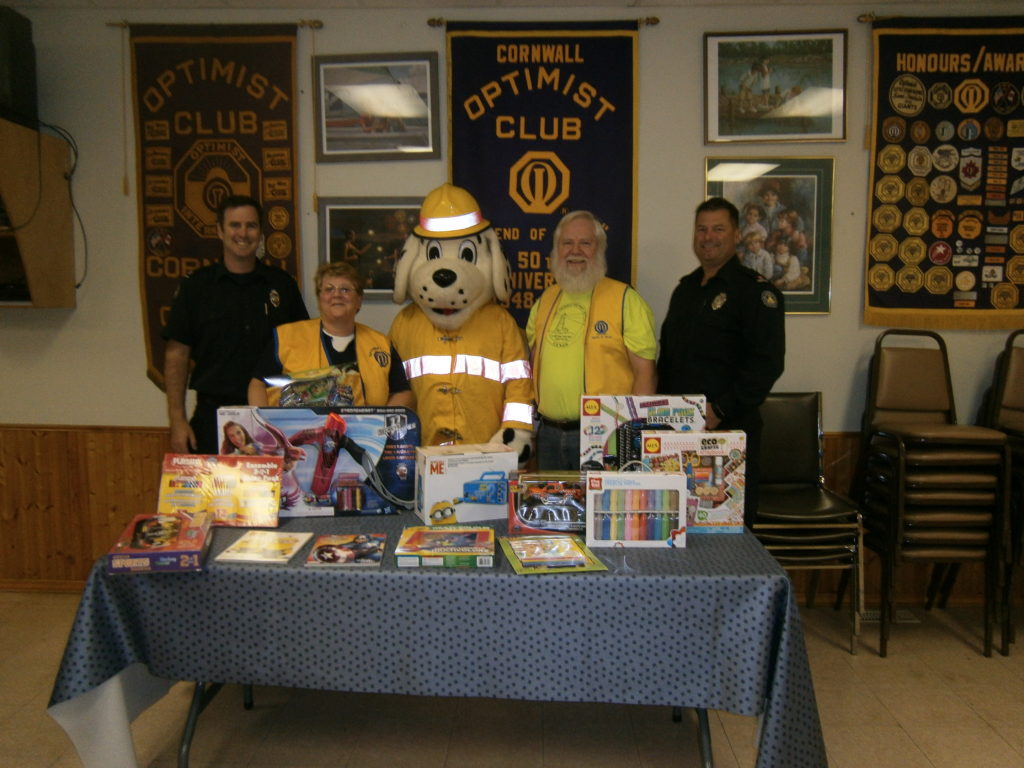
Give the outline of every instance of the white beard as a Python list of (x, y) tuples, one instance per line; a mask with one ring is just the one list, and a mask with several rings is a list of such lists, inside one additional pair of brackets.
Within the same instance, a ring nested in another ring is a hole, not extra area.
[(600, 254), (590, 262), (586, 271), (580, 274), (570, 273), (564, 258), (556, 257), (552, 259), (550, 270), (560, 288), (567, 293), (590, 293), (601, 279), (607, 274), (607, 262), (604, 254)]

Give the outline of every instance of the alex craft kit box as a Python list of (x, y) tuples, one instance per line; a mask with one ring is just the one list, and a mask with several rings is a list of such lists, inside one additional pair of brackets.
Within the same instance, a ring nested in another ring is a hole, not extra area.
[(508, 480), (517, 469), (518, 453), (507, 445), (493, 443), (419, 447), (416, 451), (416, 512), (427, 525), (447, 525), (505, 518), (508, 501)]
[(136, 515), (122, 532), (106, 557), (106, 571), (111, 574), (171, 572), (201, 571), (212, 537), (210, 530), (213, 519), (212, 514), (205, 510), (179, 511)]
[(212, 455), (166, 454), (163, 459), (157, 512), (163, 516), (179, 512), (210, 511), (215, 525), (249, 527), (274, 527), (278, 525), (283, 459), (277, 456), (235, 455), (224, 456)]
[(689, 533), (738, 533), (743, 531), (745, 483), (746, 435), (742, 430), (697, 433), (650, 431), (643, 431), (643, 467), (654, 471), (682, 472), (686, 475), (689, 495), (687, 501), (687, 522)]
[(686, 516), (687, 492), (687, 479), (683, 473), (651, 472), (617, 472), (595, 471), (586, 474), (586, 544), (595, 547), (618, 545), (636, 547), (685, 547), (687, 528)]
[(393, 514), (413, 506), (415, 495), (415, 451), (420, 441), (421, 431), (418, 419), (412, 411), (401, 407), (348, 407), (289, 408), (226, 407), (218, 409), (218, 428), (222, 454), (249, 454), (282, 456), (284, 463), (280, 500), (280, 517)]
[(640, 461), (640, 434), (643, 429), (675, 431), (701, 431), (705, 428), (706, 398), (702, 395), (683, 395), (675, 396), (661, 395), (641, 396), (583, 395), (581, 399), (580, 440), (580, 467), (584, 470), (619, 470), (631, 461)]

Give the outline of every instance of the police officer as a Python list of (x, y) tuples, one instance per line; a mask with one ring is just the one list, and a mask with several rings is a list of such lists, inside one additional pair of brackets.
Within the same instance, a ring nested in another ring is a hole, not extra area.
[(741, 429), (747, 433), (747, 467), (745, 505), (745, 523), (752, 526), (757, 510), (761, 427), (759, 407), (784, 369), (785, 336), (783, 295), (757, 272), (743, 266), (735, 253), (740, 237), (738, 209), (725, 198), (713, 197), (700, 204), (696, 210), (693, 249), (701, 266), (682, 278), (673, 293), (661, 333), (660, 352), (657, 366), (659, 392), (666, 394), (703, 394), (708, 398), (707, 429)]
[[(222, 260), (194, 271), (180, 282), (162, 335), (166, 342), (164, 376), (173, 453), (218, 453), (216, 415), (218, 406), (246, 404), (248, 385), (256, 360), (271, 337), (271, 330), (279, 324), (308, 319), (308, 313), (295, 280), (283, 270), (262, 264), (256, 256), (260, 242), (262, 211), (260, 204), (249, 196), (227, 196), (217, 209), (217, 233), (223, 247)], [(185, 407), (186, 384), (198, 392), (193, 419), (187, 421)], [(190, 380), (188, 373), (190, 360), (195, 363)]]

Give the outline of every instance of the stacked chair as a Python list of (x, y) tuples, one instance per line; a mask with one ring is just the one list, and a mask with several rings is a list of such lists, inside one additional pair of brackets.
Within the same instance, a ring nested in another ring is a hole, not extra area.
[(998, 613), (1002, 618), (1002, 653), (1007, 653), (1008, 625), (1007, 593), (1000, 589), (1009, 504), (1009, 452), (1006, 434), (990, 428), (957, 424), (946, 348), (943, 339), (936, 333), (925, 331), (886, 330), (877, 338), (870, 367), (867, 401), (862, 423), (862, 445), (854, 491), (863, 515), (865, 545), (879, 555), (881, 565), (880, 656), (886, 656), (893, 611), (896, 575), (901, 564), (919, 562), (933, 565), (926, 606), (931, 609), (937, 595), (948, 596), (960, 564), (970, 561), (984, 564), (984, 655), (991, 656), (994, 624)]
[[(981, 415), (981, 424), (1007, 434), (1011, 454), (1011, 479), (1012, 487), (1010, 513), (1010, 535), (1007, 543), (1008, 557), (1004, 577), (1005, 601), (1008, 612), (1012, 606), (1014, 568), (1022, 563), (1022, 549), (1024, 545), (1024, 328), (1010, 334), (997, 360), (993, 384)], [(1013, 640), (1013, 624), (1008, 617), (1009, 631)]]
[(835, 608), (840, 609), (845, 585), (852, 581), (850, 652), (855, 654), (860, 625), (860, 599), (862, 583), (862, 558), (860, 517), (856, 504), (825, 487), (823, 468), (823, 439), (820, 392), (770, 393), (761, 407), (762, 421), (760, 501), (753, 532), (785, 569), (811, 569), (806, 604), (813, 605), (818, 578), (823, 570), (842, 571)]

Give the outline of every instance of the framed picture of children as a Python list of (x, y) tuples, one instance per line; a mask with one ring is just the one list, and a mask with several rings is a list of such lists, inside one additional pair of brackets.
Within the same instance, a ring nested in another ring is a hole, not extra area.
[(846, 30), (782, 33), (708, 33), (704, 35), (706, 142), (844, 140), (845, 134)]
[(740, 211), (741, 241), (737, 249), (741, 261), (785, 293), (787, 313), (828, 313), (830, 309), (830, 269), (834, 160), (830, 158), (780, 158), (708, 158), (706, 162), (706, 191), (708, 196), (722, 196), (733, 202)]

